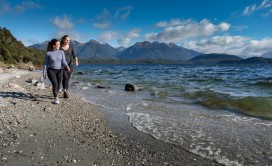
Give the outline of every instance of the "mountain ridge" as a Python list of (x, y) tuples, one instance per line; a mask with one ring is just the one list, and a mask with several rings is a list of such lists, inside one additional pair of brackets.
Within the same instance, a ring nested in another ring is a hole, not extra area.
[[(78, 55), (79, 59), (97, 59), (95, 58), (102, 59), (154, 59), (177, 60), (181, 60), (186, 61), (200, 54), (196, 51), (179, 46), (173, 43), (161, 43), (156, 41), (152, 43), (148, 41), (138, 42), (131, 46), (127, 48), (121, 47), (115, 48), (110, 45), (106, 43), (101, 43), (93, 39), (92, 39), (85, 43), (81, 43), (73, 40), (70, 42), (76, 47), (76, 51)], [(46, 42), (38, 43), (28, 47), (44, 50), (46, 50), (47, 45), (48, 41), (44, 41)]]

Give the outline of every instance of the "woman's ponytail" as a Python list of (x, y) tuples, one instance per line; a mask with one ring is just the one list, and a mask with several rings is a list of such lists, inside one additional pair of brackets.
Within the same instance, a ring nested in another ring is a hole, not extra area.
[(52, 39), (52, 40), (48, 42), (47, 51), (53, 51), (54, 49), (54, 47), (52, 46), (56, 45), (56, 43), (60, 40), (56, 39)]

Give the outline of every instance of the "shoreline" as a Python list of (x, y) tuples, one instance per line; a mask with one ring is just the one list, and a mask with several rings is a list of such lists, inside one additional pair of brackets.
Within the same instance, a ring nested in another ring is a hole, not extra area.
[[(19, 88), (6, 87), (8, 80), (0, 82), (1, 95), (0, 98), (1, 116), (0, 127), (0, 140), (1, 152), (0, 165), (7, 165), (29, 164), (66, 165), (158, 165), (221, 165), (211, 160), (206, 159), (187, 151), (183, 148), (175, 145), (158, 140), (147, 134), (139, 131), (132, 126), (128, 119), (127, 115), (109, 110), (103, 110), (96, 106), (85, 101), (79, 96), (73, 93), (69, 93), (70, 98), (67, 100), (60, 97), (61, 102), (58, 106), (51, 103), (52, 98), (51, 89), (47, 87), (44, 89), (37, 89), (37, 87), (27, 84), (26, 80), (31, 77), (37, 79), (41, 76), (40, 73), (23, 71), (18, 78), (16, 74), (13, 75), (8, 73), (10, 81), (18, 84)], [(14, 69), (15, 73), (19, 71)], [(0, 72), (2, 78), (3, 73)]]

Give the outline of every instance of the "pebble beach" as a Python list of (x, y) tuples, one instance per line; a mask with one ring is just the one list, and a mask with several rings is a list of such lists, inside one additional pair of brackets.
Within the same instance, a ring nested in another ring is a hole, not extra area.
[(212, 160), (206, 159), (187, 151), (181, 147), (165, 142), (156, 139), (135, 129), (129, 122), (127, 117), (122, 115), (104, 112), (94, 105), (86, 102), (83, 98), (73, 93), (69, 93), (69, 99), (64, 99), (60, 91), (60, 104), (52, 104), (52, 96), (51, 87), (34, 86), (33, 83), (29, 83), (28, 79), (37, 80), (41, 77), (41, 73), (24, 70), (0, 68), (0, 148), (0, 165), (221, 165)]

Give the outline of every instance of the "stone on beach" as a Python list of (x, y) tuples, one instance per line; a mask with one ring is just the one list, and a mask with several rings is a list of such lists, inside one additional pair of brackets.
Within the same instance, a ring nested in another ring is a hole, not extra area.
[(141, 89), (139, 87), (133, 84), (131, 84), (127, 83), (125, 86), (125, 91), (138, 91)]
[(79, 87), (80, 86), (80, 82), (76, 81), (74, 82), (72, 82), (71, 86), (75, 87)]
[(38, 80), (31, 78), (29, 78), (26, 82), (30, 83), (34, 85)]
[(110, 89), (110, 86), (97, 85), (97, 88), (102, 89)]
[(22, 87), (17, 84), (13, 83), (8, 83), (7, 85), (8, 87), (14, 89), (18, 89)]

